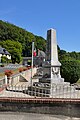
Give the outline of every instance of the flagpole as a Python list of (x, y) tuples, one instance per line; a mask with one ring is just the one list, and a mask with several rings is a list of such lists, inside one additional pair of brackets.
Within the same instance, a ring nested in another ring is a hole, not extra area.
[(33, 68), (33, 58), (34, 46), (34, 42), (32, 42), (32, 57), (31, 68), (31, 87), (32, 85), (32, 80)]

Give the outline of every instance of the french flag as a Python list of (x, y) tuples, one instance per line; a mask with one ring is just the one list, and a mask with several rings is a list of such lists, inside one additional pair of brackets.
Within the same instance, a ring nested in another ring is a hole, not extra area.
[(33, 52), (33, 53), (34, 58), (37, 54), (36, 51), (36, 47)]

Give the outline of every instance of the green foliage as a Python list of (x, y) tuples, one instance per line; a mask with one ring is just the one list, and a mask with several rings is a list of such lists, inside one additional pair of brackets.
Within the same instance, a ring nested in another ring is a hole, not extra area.
[(46, 43), (44, 38), (36, 36), (33, 34), (25, 30), (14, 25), (7, 22), (4, 22), (0, 20), (0, 41), (11, 40), (11, 41), (15, 41), (21, 43), (22, 47), (22, 56), (25, 56), (23, 57), (27, 56), (31, 56), (31, 51), (32, 53), (31, 49), (32, 51), (32, 41), (36, 42), (35, 43), (35, 47), (40, 48), (45, 51), (46, 47)]
[(7, 41), (0, 42), (0, 45), (6, 49), (6, 51), (7, 49), (10, 54), (11, 54), (12, 62), (13, 63), (17, 62), (18, 64), (20, 62), (22, 58), (21, 59), (22, 49), (22, 45), (18, 42), (9, 40), (5, 40)]
[(1, 63), (7, 63), (7, 57), (6, 56), (2, 56), (1, 59)]
[(73, 59), (70, 55), (69, 53), (64, 50), (60, 50), (59, 55), (59, 60), (72, 60)]
[(61, 70), (61, 74), (63, 78), (64, 78), (66, 82), (74, 83), (77, 82), (77, 81), (80, 77), (80, 62), (79, 62), (75, 60), (71, 60), (73, 61), (69, 60), (64, 61), (66, 60), (61, 60), (61, 65), (62, 63)]
[(76, 52), (74, 51), (70, 53), (69, 53), (71, 58), (78, 60), (80, 60), (80, 52)]
[(39, 36), (35, 36), (35, 42), (36, 40), (35, 45), (36, 49), (39, 49), (45, 52), (46, 50), (46, 40), (43, 40), (43, 38)]
[(78, 52), (67, 52), (64, 50), (59, 50), (59, 59), (62, 64), (61, 69), (61, 74), (63, 78), (64, 78), (66, 82), (75, 83), (80, 77), (80, 53)]
[(58, 50), (59, 52), (58, 51), (59, 55), (59, 60), (79, 60), (80, 62), (80, 52), (74, 52), (76, 51), (72, 52), (67, 52), (64, 50)]

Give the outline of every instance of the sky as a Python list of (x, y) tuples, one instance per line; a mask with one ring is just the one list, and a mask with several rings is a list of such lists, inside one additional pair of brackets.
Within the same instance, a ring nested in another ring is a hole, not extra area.
[(74, 51), (79, 52), (80, 52), (80, 0), (0, 0), (0, 20), (7, 21), (11, 23), (16, 25), (17, 26), (22, 27), (22, 28), (27, 30), (27, 31), (31, 32), (36, 35), (44, 37), (46, 39), (47, 34), (47, 30), (51, 28), (56, 29), (57, 35), (57, 42), (60, 48), (61, 49), (65, 50), (68, 52)]

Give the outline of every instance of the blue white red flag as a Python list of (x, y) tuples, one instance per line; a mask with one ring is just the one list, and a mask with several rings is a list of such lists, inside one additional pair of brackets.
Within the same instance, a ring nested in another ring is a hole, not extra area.
[(33, 53), (34, 58), (37, 54), (36, 51), (36, 47), (33, 52)]

